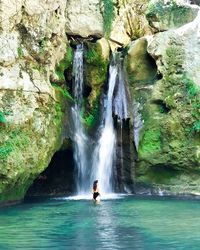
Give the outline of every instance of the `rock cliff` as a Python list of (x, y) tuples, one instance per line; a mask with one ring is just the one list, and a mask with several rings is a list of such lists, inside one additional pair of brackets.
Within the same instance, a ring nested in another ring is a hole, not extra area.
[[(139, 123), (141, 125), (138, 146), (138, 161), (136, 167), (136, 184), (138, 192), (143, 192), (140, 185), (146, 188), (147, 192), (159, 193), (160, 192), (177, 194), (190, 193), (199, 193), (199, 170), (200, 166), (199, 149), (199, 120), (200, 116), (199, 105), (200, 96), (199, 83), (199, 60), (200, 42), (199, 38), (200, 22), (200, 13), (197, 6), (181, 5), (170, 5), (170, 1), (165, 5), (159, 5), (163, 1), (151, 1), (149, 7), (152, 12), (147, 11), (147, 15), (153, 26), (165, 31), (146, 37), (146, 50), (144, 47), (144, 38), (133, 43), (130, 47), (127, 58), (127, 70), (130, 80), (133, 98), (136, 102), (135, 107), (140, 107), (138, 112), (143, 115), (138, 118), (143, 121), (143, 124)], [(173, 11), (175, 13), (181, 9), (185, 14), (182, 18), (177, 14), (173, 17)], [(156, 68), (152, 68), (152, 59), (155, 60), (157, 68), (157, 77), (154, 73)], [(138, 52), (142, 49), (142, 54), (147, 53), (149, 58), (145, 58)], [(173, 10), (169, 12), (168, 8)]]

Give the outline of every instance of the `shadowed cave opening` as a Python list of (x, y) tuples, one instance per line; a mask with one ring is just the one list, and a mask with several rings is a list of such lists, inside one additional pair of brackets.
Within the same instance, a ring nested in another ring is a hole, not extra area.
[(71, 149), (63, 149), (65, 150), (60, 150), (58, 151), (54, 154), (48, 167), (39, 175), (37, 179), (35, 179), (33, 183), (28, 190), (26, 196), (26, 198), (33, 197), (38, 197), (43, 196), (41, 197), (58, 196), (69, 195), (73, 193), (75, 185), (74, 182), (74, 167), (73, 150)]
[(171, 110), (163, 100), (154, 100), (153, 103), (157, 105), (158, 105), (159, 111), (161, 113), (166, 114), (170, 112), (170, 110)]

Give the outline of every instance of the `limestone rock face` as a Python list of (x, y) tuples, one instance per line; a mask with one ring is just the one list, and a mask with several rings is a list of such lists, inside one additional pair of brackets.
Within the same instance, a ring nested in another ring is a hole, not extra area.
[(19, 45), (19, 34), (20, 33), (16, 32), (9, 33), (4, 32), (0, 34), (0, 41), (1, 45), (0, 50), (0, 64), (4, 66), (8, 66), (14, 63), (18, 56), (17, 50)]
[(45, 1), (35, 0), (34, 2), (30, 0), (26, 0), (24, 3), (25, 11), (26, 11), (28, 15), (33, 16), (31, 15), (36, 15), (48, 12), (49, 11), (53, 11), (57, 10), (61, 8), (63, 8), (65, 9), (66, 0), (49, 0)]
[[(200, 10), (198, 15), (194, 21), (181, 27), (178, 29), (156, 34), (153, 38), (149, 38), (148, 52), (156, 59), (157, 66), (161, 74), (167, 74), (171, 69), (171, 73), (175, 73), (175, 69), (181, 72), (185, 72), (191, 77), (195, 84), (200, 85), (199, 72), (199, 67), (200, 41)], [(179, 53), (179, 57), (176, 59), (177, 69), (174, 65), (172, 70), (172, 66), (174, 62), (175, 53)], [(167, 59), (169, 56), (172, 61), (171, 63)]]
[(147, 52), (147, 40), (144, 38), (140, 38), (142, 39), (138, 39), (136, 42), (132, 42), (129, 46), (130, 46), (128, 53), (125, 60), (126, 69), (128, 74), (129, 82), (131, 84), (137, 83), (140, 82), (150, 82), (154, 80), (156, 76), (157, 72), (157, 68), (154, 60), (150, 56)]
[(169, 0), (171, 1), (157, 0), (153, 0), (149, 2), (148, 7), (146, 12), (146, 16), (151, 26), (155, 28), (156, 30), (160, 31), (164, 31), (172, 28), (176, 28), (181, 27), (181, 26), (194, 20), (196, 17), (198, 13), (199, 8), (198, 7), (193, 5), (189, 5), (183, 1), (175, 1)]
[(3, 202), (23, 199), (26, 191), (33, 181), (48, 165), (53, 154), (61, 147), (62, 141), (63, 118), (67, 104), (62, 89), (52, 87), (50, 83), (50, 77), (55, 71), (55, 67), (63, 58), (66, 53), (68, 45), (67, 39), (65, 33), (65, 11), (66, 1), (17, 1), (1, 1), (0, 6), (0, 70), (0, 179), (0, 203)]
[(112, 50), (114, 50), (122, 45), (125, 46), (129, 44), (131, 40), (134, 40), (145, 35), (153, 34), (152, 33), (152, 31), (145, 16), (145, 12), (147, 5), (147, 1), (143, 0), (144, 1), (136, 1), (128, 0), (124, 1), (120, 0), (121, 1), (117, 1), (117, 3), (115, 6), (114, 18), (112, 22), (112, 26), (110, 35), (111, 43), (110, 41)]
[(13, 27), (21, 21), (22, 13), (21, 11), (23, 0), (2, 0), (0, 3), (0, 30), (6, 31), (10, 31)]
[(172, 31), (172, 30), (160, 33), (148, 38), (147, 52), (155, 59), (158, 68), (158, 72), (162, 78), (154, 83), (150, 86), (146, 85), (133, 87), (132, 92), (135, 99), (142, 107), (139, 112), (142, 114), (143, 126), (140, 132), (138, 151), (138, 162), (136, 168), (136, 180), (138, 187), (142, 184), (144, 186), (149, 187), (149, 192), (159, 193), (160, 190), (169, 193), (179, 194), (182, 193), (199, 193), (199, 186), (200, 180), (199, 175), (200, 165), (199, 142), (200, 137), (199, 132), (199, 119), (200, 115), (199, 106), (200, 95), (199, 84), (199, 75), (200, 63), (198, 58), (200, 49), (199, 36), (199, 13), (196, 19), (192, 22)]
[(84, 37), (94, 36), (99, 37), (103, 36), (103, 19), (102, 15), (100, 11), (100, 4), (99, 0), (90, 0), (86, 1), (76, 0), (69, 0), (67, 1), (66, 10), (66, 30), (67, 34), (74, 35), (76, 35)]
[(0, 202), (7, 201), (13, 201), (22, 199), (32, 182), (48, 165), (54, 152), (59, 149), (61, 143), (62, 121), (63, 123), (64, 110), (61, 109), (61, 104), (59, 99), (54, 99), (50, 94), (31, 91), (13, 90), (15, 89), (5, 90), (1, 89), (0, 94), (0, 100), (1, 110), (6, 120), (6, 122), (0, 126), (0, 167), (0, 174), (1, 178), (0, 191)]

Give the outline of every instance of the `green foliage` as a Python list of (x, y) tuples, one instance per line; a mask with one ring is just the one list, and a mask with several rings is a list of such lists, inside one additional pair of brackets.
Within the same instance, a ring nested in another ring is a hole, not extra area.
[(66, 53), (64, 57), (56, 66), (55, 72), (58, 77), (59, 81), (64, 82), (65, 82), (65, 80), (64, 73), (65, 69), (69, 68), (69, 67), (72, 63), (73, 59), (73, 55), (72, 48), (69, 46), (68, 45)]
[(53, 83), (52, 86), (56, 89), (66, 98), (72, 100), (70, 101), (74, 101), (72, 96), (70, 95), (69, 91), (65, 88), (63, 88)]
[(24, 56), (23, 49), (20, 47), (18, 47), (17, 52), (18, 52), (18, 56), (20, 59)]
[(0, 111), (0, 123), (6, 123), (6, 119), (4, 113)]
[(114, 5), (112, 0), (100, 0), (103, 2), (104, 6), (103, 16), (104, 24), (104, 29), (105, 37), (107, 37), (108, 38), (110, 34), (112, 27), (112, 22), (114, 18)]

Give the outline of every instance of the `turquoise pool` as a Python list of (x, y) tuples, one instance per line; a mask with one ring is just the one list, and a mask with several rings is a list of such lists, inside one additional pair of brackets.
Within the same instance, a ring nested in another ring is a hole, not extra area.
[(0, 209), (0, 250), (21, 249), (21, 250), (44, 249), (54, 249), (58, 250), (75, 249), (87, 250), (102, 249), (179, 249), (200, 249), (200, 200), (188, 199), (166, 198), (163, 197), (159, 198), (148, 197), (144, 198), (129, 196), (119, 199), (108, 200), (102, 201), (100, 205), (95, 205), (89, 200), (49, 200), (37, 202), (24, 203), (19, 205)]

